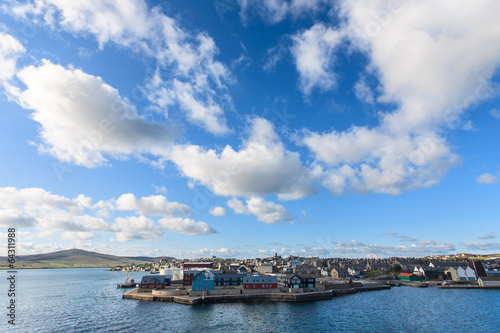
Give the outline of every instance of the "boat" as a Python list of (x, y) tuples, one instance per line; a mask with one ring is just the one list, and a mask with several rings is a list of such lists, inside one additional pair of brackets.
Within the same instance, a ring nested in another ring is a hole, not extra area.
[(131, 279), (129, 283), (129, 275), (130, 271), (127, 271), (127, 275), (125, 281), (125, 283), (121, 284), (117, 284), (117, 288), (135, 288), (137, 285), (134, 279)]
[(152, 268), (150, 271), (150, 274), (158, 274), (159, 272), (160, 271), (156, 268)]

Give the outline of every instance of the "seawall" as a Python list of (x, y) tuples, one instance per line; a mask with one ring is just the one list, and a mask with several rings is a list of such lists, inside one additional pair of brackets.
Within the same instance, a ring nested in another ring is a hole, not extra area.
[(129, 291), (123, 295), (123, 299), (132, 299), (145, 301), (168, 302), (173, 302), (190, 305), (205, 303), (250, 302), (299, 302), (325, 300), (331, 299), (335, 297), (362, 292), (369, 291), (390, 289), (390, 286), (382, 285), (362, 286), (354, 288), (349, 288), (342, 287), (338, 289), (333, 288), (328, 290), (311, 292), (295, 293), (287, 293), (283, 292), (269, 293), (239, 294), (235, 294), (191, 297), (186, 295), (178, 296), (160, 296), (142, 292), (140, 294), (137, 289)]

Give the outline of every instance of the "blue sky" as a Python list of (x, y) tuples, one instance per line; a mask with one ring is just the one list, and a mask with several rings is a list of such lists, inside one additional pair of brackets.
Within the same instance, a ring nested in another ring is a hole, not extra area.
[(413, 1), (235, 0), (155, 2), (151, 1), (70, 1), (42, 0), (34, 2), (5, 1), (0, 11), (0, 225), (18, 228), (18, 254), (42, 253), (75, 247), (106, 253), (118, 254), (187, 257), (263, 257), (274, 254), (331, 257), (376, 257), (499, 252), (500, 102), (500, 24), (496, 16), (500, 7), (495, 1), (431, 2)]

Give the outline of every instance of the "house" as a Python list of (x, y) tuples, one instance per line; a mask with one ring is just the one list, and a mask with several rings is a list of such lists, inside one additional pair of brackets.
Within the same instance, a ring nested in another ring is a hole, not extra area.
[(142, 289), (150, 290), (155, 289), (164, 289), (165, 287), (170, 285), (171, 280), (171, 276), (169, 275), (146, 275), (144, 276), (143, 276), (139, 285), (139, 288)]
[(245, 266), (246, 265), (241, 265), (237, 270), (237, 272), (242, 274), (249, 273), (252, 271)]
[(214, 278), (214, 285), (217, 286), (239, 286), (243, 284), (243, 278), (247, 275), (243, 274), (216, 274)]
[(321, 275), (326, 277), (330, 276), (330, 271), (328, 269), (324, 268), (322, 269), (321, 270)]
[(298, 274), (316, 274), (319, 272), (317, 268), (311, 265), (303, 264), (301, 265), (299, 265), (293, 266), (293, 273)]
[(276, 266), (274, 265), (269, 265), (265, 264), (267, 265), (260, 265), (255, 267), (254, 270), (260, 273), (277, 273), (278, 271)]
[(313, 275), (307, 274), (291, 274), (286, 276), (283, 282), (286, 287), (291, 288), (315, 287), (315, 278)]
[(349, 275), (352, 276), (358, 276), (360, 275), (360, 271), (358, 270), (354, 267), (348, 267), (347, 270)]
[(192, 285), (192, 290), (194, 291), (213, 290), (214, 288), (214, 275), (211, 270), (202, 270), (204, 271), (199, 271), (193, 276)]
[(382, 271), (389, 271), (392, 269), (392, 265), (389, 263), (375, 263), (371, 262), (366, 265), (366, 269), (369, 271), (377, 270)]
[(425, 281), (426, 279), (426, 278), (423, 274), (407, 273), (400, 273), (397, 277), (398, 280), (413, 281)]
[(479, 286), (484, 287), (500, 287), (500, 277), (480, 277), (479, 276), (478, 281)]
[(256, 276), (255, 275), (253, 276), (245, 276), (243, 279), (243, 289), (274, 289), (278, 288), (278, 281), (276, 276), (264, 276), (260, 275)]
[(331, 270), (331, 273), (332, 279), (346, 279), (344, 278), (351, 276), (346, 268), (335, 268)]
[(290, 259), (288, 262), (288, 266), (290, 267), (298, 265), (302, 265), (302, 261), (297, 259)]

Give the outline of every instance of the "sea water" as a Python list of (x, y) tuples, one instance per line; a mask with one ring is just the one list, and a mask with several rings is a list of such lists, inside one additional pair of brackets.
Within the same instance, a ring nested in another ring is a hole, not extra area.
[[(367, 292), (335, 298), (330, 300), (300, 303), (272, 302), (204, 304), (193, 306), (170, 303), (152, 302), (122, 299), (122, 294), (131, 289), (118, 289), (117, 284), (125, 281), (126, 272), (115, 272), (100, 268), (77, 268), (73, 269), (52, 269), (18, 270), (16, 278), (16, 313), (15, 326), (8, 324), (7, 271), (0, 271), (3, 289), (0, 298), (3, 310), (0, 328), (2, 332), (204, 332), (500, 332), (500, 290), (442, 290), (435, 287), (424, 288), (394, 287), (390, 290)], [(131, 272), (130, 277), (139, 281), (145, 272)]]

